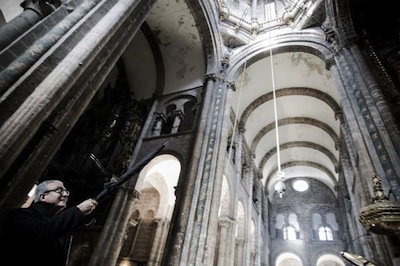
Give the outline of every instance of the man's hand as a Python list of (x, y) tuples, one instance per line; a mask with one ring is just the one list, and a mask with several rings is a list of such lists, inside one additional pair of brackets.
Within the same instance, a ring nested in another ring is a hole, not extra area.
[(88, 199), (77, 205), (77, 206), (84, 215), (88, 215), (89, 214), (95, 209), (98, 204), (98, 202), (96, 200), (92, 199)]

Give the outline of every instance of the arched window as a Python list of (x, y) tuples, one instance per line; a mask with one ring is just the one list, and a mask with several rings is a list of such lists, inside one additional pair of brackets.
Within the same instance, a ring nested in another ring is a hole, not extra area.
[(331, 229), (329, 227), (321, 226), (318, 230), (319, 240), (324, 241), (333, 241), (333, 235)]
[(172, 129), (174, 124), (175, 117), (174, 113), (176, 109), (177, 108), (175, 104), (171, 104), (166, 107), (166, 120), (163, 126), (162, 127), (161, 133), (162, 135), (167, 134), (171, 134)]
[(184, 110), (183, 115), (184, 113), (183, 119), (180, 124), (179, 127), (178, 131), (180, 132), (187, 131), (192, 129), (195, 121), (195, 116), (197, 109), (196, 103), (193, 101), (188, 101), (183, 105)]
[(292, 226), (288, 225), (283, 228), (283, 238), (286, 240), (293, 240), (297, 239), (296, 229)]

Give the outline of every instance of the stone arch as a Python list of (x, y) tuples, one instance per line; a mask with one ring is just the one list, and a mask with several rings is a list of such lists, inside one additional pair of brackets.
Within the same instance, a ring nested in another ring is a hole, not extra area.
[[(333, 51), (323, 44), (324, 40), (322, 39), (315, 39), (315, 42), (299, 42), (297, 37), (293, 34), (289, 34), (286, 42), (282, 42), (272, 47), (263, 45), (264, 46), (258, 46), (256, 42), (252, 47), (247, 47), (247, 49), (238, 54), (235, 61), (231, 64), (227, 70), (227, 80), (236, 80), (244, 69), (245, 66), (249, 66), (254, 63), (269, 56), (270, 56), (270, 49), (272, 49), (274, 54), (284, 53), (292, 51), (302, 52), (309, 53), (318, 57), (326, 63), (327, 70), (333, 62)], [(290, 42), (291, 37), (297, 41), (295, 42)]]
[(275, 266), (303, 266), (302, 259), (301, 261), (300, 257), (293, 253), (290, 253), (286, 252), (288, 253), (283, 253), (278, 256), (275, 261)]
[(333, 254), (324, 254), (317, 258), (316, 266), (345, 266), (345, 264), (342, 259), (338, 256)]
[(232, 217), (232, 205), (231, 196), (232, 194), (231, 187), (228, 177), (227, 179), (225, 175), (223, 177), (221, 192), (221, 197), (220, 202), (221, 202), (219, 210), (219, 217)]
[(158, 250), (164, 250), (167, 236), (164, 232), (169, 230), (170, 224), (175, 203), (175, 188), (178, 182), (181, 169), (180, 161), (174, 156), (169, 154), (162, 154), (152, 159), (141, 171), (135, 186), (135, 190), (139, 193), (139, 197), (133, 202), (131, 218), (129, 221), (127, 233), (119, 258), (120, 261), (127, 259), (136, 262), (140, 262), (161, 260), (163, 254)]
[(187, 131), (192, 130), (196, 120), (199, 102), (196, 96), (185, 94), (181, 94), (165, 101), (165, 102), (160, 104), (160, 106), (154, 114), (154, 120), (151, 134), (154, 136), (169, 134), (174, 134), (179, 132), (183, 132)]
[(238, 202), (237, 211), (237, 225), (236, 236), (239, 237), (245, 237), (246, 219), (246, 213), (244, 205), (242, 201), (240, 201)]

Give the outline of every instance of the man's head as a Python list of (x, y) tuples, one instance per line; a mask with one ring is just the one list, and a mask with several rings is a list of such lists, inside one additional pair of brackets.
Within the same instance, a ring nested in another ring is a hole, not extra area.
[(44, 181), (37, 186), (34, 197), (34, 202), (45, 202), (53, 204), (57, 207), (58, 211), (60, 211), (66, 207), (67, 205), (68, 198), (69, 194), (69, 192), (64, 186), (63, 182), (62, 182), (58, 180), (46, 180), (48, 181)]

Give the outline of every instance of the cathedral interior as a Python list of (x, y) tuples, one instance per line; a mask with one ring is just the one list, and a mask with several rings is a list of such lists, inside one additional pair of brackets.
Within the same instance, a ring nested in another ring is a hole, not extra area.
[(49, 179), (61, 179), (71, 192), (69, 202), (71, 206), (110, 188), (129, 170), (136, 167), (137, 171), (116, 189), (109, 192), (74, 237), (68, 265), (112, 266), (174, 265), (187, 266), (346, 266), (351, 265), (400, 266), (400, 16), (394, 1), (346, 0), (79, 0), (0, 0), (0, 220), (12, 208), (29, 206), (37, 182)]

